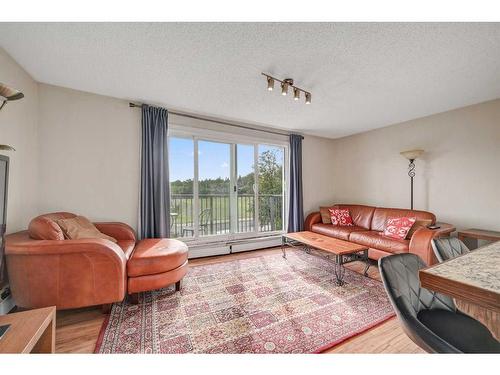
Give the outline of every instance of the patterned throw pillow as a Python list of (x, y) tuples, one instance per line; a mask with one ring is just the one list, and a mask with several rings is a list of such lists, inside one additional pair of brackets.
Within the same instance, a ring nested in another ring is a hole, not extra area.
[(404, 240), (414, 223), (415, 223), (416, 219), (415, 217), (409, 218), (411, 217), (401, 217), (399, 218), (391, 218), (387, 219), (384, 230), (383, 235), (392, 238)]
[(331, 218), (332, 224), (338, 226), (353, 226), (353, 222), (350, 213), (348, 209), (342, 209), (330, 208), (329, 210)]

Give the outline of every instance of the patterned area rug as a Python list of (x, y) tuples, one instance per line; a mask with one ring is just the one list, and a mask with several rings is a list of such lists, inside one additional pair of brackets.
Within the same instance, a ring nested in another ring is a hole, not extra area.
[(215, 264), (192, 267), (184, 279), (181, 292), (175, 293), (173, 287), (141, 294), (139, 305), (132, 305), (126, 302), (114, 304), (108, 320), (104, 322), (96, 348), (97, 353), (311, 353), (323, 351), (392, 317), (394, 313), (380, 282), (346, 269), (345, 286), (337, 286), (334, 280), (332, 265), (325, 259), (299, 251), (288, 251), (286, 260), (279, 254), (275, 254)]

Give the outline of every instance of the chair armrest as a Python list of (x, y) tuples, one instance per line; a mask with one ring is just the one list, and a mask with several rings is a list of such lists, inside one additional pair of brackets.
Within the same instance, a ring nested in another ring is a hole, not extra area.
[(421, 228), (416, 231), (415, 232), (410, 240), (409, 248), (409, 252), (418, 255), (427, 265), (431, 265), (437, 263), (437, 260), (432, 249), (431, 242), (433, 238), (445, 236), (449, 236), (456, 229), (453, 225), (445, 223), (439, 223), (441, 228), (432, 230), (424, 227)]
[(103, 239), (54, 240), (39, 240), (20, 242), (9, 242), (9, 235), (6, 240), (5, 251), (5, 255), (62, 255), (75, 253), (102, 254), (108, 257), (116, 260), (116, 262), (126, 264), (126, 259), (122, 250), (119, 246), (111, 241)]
[(312, 225), (317, 223), (321, 223), (321, 217), (320, 212), (311, 212), (306, 218), (304, 224), (304, 230), (306, 231), (310, 231), (312, 227)]
[(456, 227), (451, 224), (439, 222), (438, 222), (435, 224), (441, 227), (439, 229), (431, 230), (437, 234), (434, 237), (434, 238), (439, 237), (445, 237), (449, 236), (452, 232), (456, 231)]
[(115, 302), (123, 300), (126, 290), (126, 258), (121, 248), (113, 242), (101, 239), (61, 240), (57, 241), (49, 240), (33, 240), (14, 235), (7, 237), (5, 251), (11, 288), (18, 307), (34, 308), (54, 305), (59, 309), (76, 308)]
[(136, 236), (134, 230), (128, 225), (124, 223), (118, 222), (98, 222), (94, 224), (99, 231), (118, 240), (131, 240), (136, 241)]

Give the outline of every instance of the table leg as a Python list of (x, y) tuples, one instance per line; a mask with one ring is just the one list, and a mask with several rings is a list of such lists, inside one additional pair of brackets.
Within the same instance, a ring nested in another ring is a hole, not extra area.
[(285, 260), (286, 258), (286, 245), (285, 238), (286, 237), (282, 236), (281, 241), (281, 248), (283, 255), (282, 255)]
[(364, 250), (363, 253), (363, 257), (366, 265), (364, 270), (363, 275), (367, 277), (368, 275), (368, 273), (367, 272), (371, 265), (368, 256), (368, 250)]
[(334, 271), (336, 278), (337, 285), (341, 286), (345, 284), (344, 283), (345, 268), (343, 264), (343, 256), (341, 255), (336, 255), (334, 265)]
[(33, 348), (31, 353), (42, 353), (46, 354), (55, 353), (55, 326), (56, 328), (55, 315), (51, 322), (46, 328)]

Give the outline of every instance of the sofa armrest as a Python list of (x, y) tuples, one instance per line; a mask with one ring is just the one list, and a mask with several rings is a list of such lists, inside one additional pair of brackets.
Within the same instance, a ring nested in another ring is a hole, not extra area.
[(317, 223), (321, 223), (321, 217), (320, 212), (311, 212), (306, 218), (304, 224), (304, 230), (307, 231), (311, 231), (312, 225)]
[(118, 240), (131, 240), (136, 241), (136, 236), (134, 230), (128, 225), (124, 223), (118, 222), (96, 222), (94, 224), (99, 231)]
[(61, 240), (57, 241), (49, 240), (32, 240), (17, 234), (7, 236), (5, 250), (10, 284), (12, 292), (18, 306), (29, 308), (34, 308), (54, 305), (59, 309), (76, 308), (115, 302), (123, 300), (126, 290), (126, 259), (125, 255), (119, 246), (110, 241), (101, 239)]
[(410, 241), (409, 248), (409, 252), (418, 255), (427, 265), (431, 265), (437, 263), (437, 260), (432, 249), (431, 242), (433, 238), (448, 236), (457, 229), (453, 225), (444, 223), (439, 223), (440, 227), (439, 229), (434, 229), (434, 230), (423, 227), (417, 230), (413, 235)]

